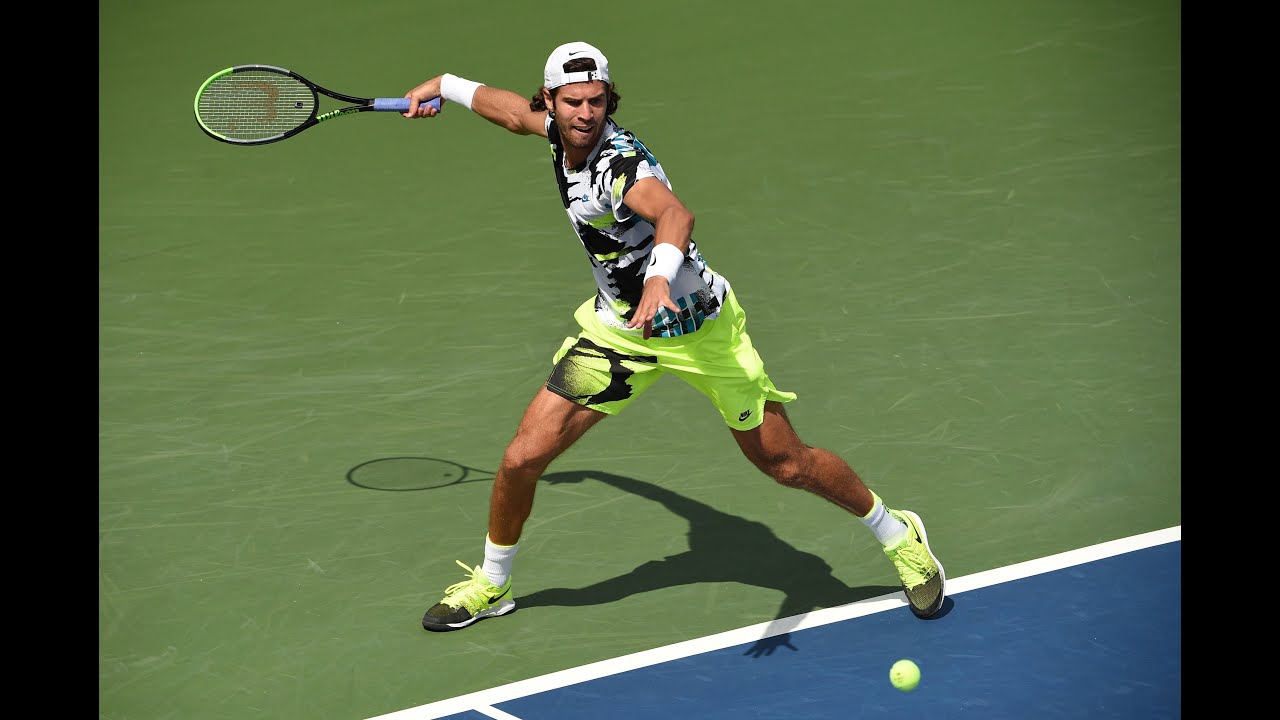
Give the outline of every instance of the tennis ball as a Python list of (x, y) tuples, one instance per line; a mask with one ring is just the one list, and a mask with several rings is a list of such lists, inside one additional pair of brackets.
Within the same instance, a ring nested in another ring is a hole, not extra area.
[(889, 672), (889, 677), (893, 686), (902, 691), (907, 692), (915, 689), (919, 684), (921, 677), (920, 669), (912, 660), (902, 659), (892, 665)]

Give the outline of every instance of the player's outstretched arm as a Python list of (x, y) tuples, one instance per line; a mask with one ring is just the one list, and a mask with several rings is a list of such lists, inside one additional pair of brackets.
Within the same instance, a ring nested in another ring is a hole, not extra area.
[[(513, 133), (522, 135), (535, 134), (546, 137), (545, 123), (546, 111), (531, 111), (528, 99), (508, 90), (483, 85), (449, 74), (445, 74), (429, 79), (412, 90), (404, 96), (412, 100), (410, 110), (402, 115), (408, 118), (434, 117), (442, 111), (448, 102), (460, 104), (493, 123)], [(424, 102), (436, 97), (444, 98), (439, 111)]]

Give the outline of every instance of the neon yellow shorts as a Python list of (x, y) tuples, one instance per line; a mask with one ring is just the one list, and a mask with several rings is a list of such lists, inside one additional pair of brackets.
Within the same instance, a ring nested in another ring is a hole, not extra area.
[(594, 297), (581, 304), (574, 314), (583, 331), (576, 337), (568, 337), (553, 358), (554, 367), (546, 384), (547, 389), (576, 403), (610, 415), (617, 414), (665, 373), (674, 374), (709, 398), (732, 429), (750, 430), (762, 423), (765, 401), (791, 402), (797, 395), (777, 389), (764, 371), (764, 366), (745, 329), (746, 316), (731, 289), (718, 316), (688, 335), (669, 338), (633, 336), (612, 330), (597, 319), (594, 308)]

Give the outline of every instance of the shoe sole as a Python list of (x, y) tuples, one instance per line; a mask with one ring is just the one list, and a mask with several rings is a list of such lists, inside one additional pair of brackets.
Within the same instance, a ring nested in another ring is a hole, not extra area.
[(428, 624), (424, 618), (423, 628), (431, 631), (450, 631), (464, 628), (479, 621), (487, 618), (500, 616), (512, 612), (517, 608), (514, 600), (508, 599), (478, 613), (474, 616), (465, 621), (457, 623), (450, 623)]
[(930, 617), (941, 609), (946, 596), (945, 589), (945, 572), (942, 564), (934, 554), (929, 544), (924, 524), (918, 514), (908, 510), (901, 510), (902, 514), (910, 517), (919, 533), (928, 553), (938, 568), (938, 573), (941, 583), (938, 608), (926, 615), (916, 611), (915, 607), (908, 602), (914, 615), (922, 619)]

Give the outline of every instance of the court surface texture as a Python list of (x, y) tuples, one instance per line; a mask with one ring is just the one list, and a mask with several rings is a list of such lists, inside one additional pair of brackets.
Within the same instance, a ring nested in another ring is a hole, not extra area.
[[(1106, 719), (1181, 715), (1181, 20), (1178, 2), (1085, 0), (651, 2), (563, 9), (523, 2), (229, 0), (219, 4), (144, 0), (99, 4), (98, 713), (99, 720), (364, 720), (375, 717), (676, 718), (995, 717)], [(621, 414), (597, 425), (543, 475), (513, 568), (517, 612), (445, 634), (424, 631), (422, 614), (482, 558), (493, 473), (563, 339), (577, 333), (572, 311), (596, 291), (589, 263), (563, 212), (544, 139), (511, 134), (452, 104), (430, 121), (377, 112), (334, 118), (282, 142), (247, 149), (213, 141), (195, 124), (194, 92), (214, 72), (240, 63), (283, 66), (343, 94), (395, 98), (444, 71), (531, 96), (551, 48), (578, 39), (602, 48), (621, 99), (615, 119), (645, 142), (696, 219), (695, 240), (708, 265), (730, 280), (771, 380), (799, 397), (786, 410), (802, 441), (842, 456), (889, 506), (919, 513), (952, 586), (944, 615), (920, 622), (903, 606), (897, 573), (866, 526), (813, 494), (779, 486), (746, 460), (712, 404), (676, 377), (663, 378)], [(911, 694), (890, 687), (887, 669), (900, 657), (918, 661), (924, 680)]]

